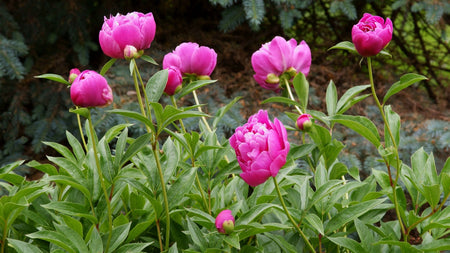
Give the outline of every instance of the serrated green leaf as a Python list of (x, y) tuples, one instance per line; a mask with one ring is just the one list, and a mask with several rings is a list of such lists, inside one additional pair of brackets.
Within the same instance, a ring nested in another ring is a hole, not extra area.
[(412, 73), (408, 73), (408, 74), (403, 75), (398, 82), (394, 83), (389, 89), (383, 99), (383, 104), (393, 95), (408, 87), (413, 84), (422, 80), (428, 79), (425, 76)]

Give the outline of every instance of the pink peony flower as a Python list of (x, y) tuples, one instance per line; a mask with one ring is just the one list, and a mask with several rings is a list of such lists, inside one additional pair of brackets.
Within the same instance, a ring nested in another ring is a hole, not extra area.
[(101, 75), (94, 71), (90, 70), (85, 70), (78, 75), (70, 87), (70, 92), (71, 98), (74, 104), (81, 107), (102, 107), (107, 106), (112, 103), (113, 99), (113, 95), (112, 91), (105, 78)]
[(240, 177), (248, 184), (253, 187), (263, 183), (271, 176), (275, 177), (280, 169), (286, 162), (286, 157), (290, 149), (290, 145), (287, 139), (287, 133), (285, 127), (279, 120), (275, 118), (273, 123), (269, 120), (267, 111), (261, 110), (256, 114), (251, 116), (246, 124), (237, 128), (229, 141), (231, 146), (235, 149), (236, 156), (242, 171)]
[(307, 131), (312, 125), (312, 120), (311, 122), (312, 116), (309, 114), (303, 114), (299, 116), (296, 122), (296, 124), (297, 128), (303, 131)]
[(145, 14), (138, 12), (133, 12), (126, 15), (117, 14), (116, 16), (110, 16), (109, 20), (105, 17), (101, 31), (99, 33), (99, 42), (102, 49), (105, 54), (113, 58), (117, 58), (124, 59), (124, 50), (127, 45), (135, 47), (138, 51), (146, 49), (150, 47), (155, 35), (156, 25), (152, 13)]
[(175, 94), (177, 90), (179, 90), (181, 87), (183, 81), (182, 76), (180, 72), (177, 68), (171, 66), (167, 69), (168, 71), (168, 78), (166, 86), (164, 90), (165, 93), (171, 96)]
[(70, 84), (73, 83), (73, 82), (80, 73), (81, 73), (79, 69), (78, 68), (75, 68), (71, 69), (69, 73), (69, 77), (68, 80)]
[(311, 62), (311, 52), (309, 47), (305, 41), (301, 41), (299, 45), (294, 38), (287, 41), (283, 38), (277, 35), (273, 40), (267, 43), (263, 44), (259, 50), (253, 53), (251, 60), (252, 66), (255, 72), (254, 78), (256, 82), (266, 89), (278, 91), (280, 88), (280, 81), (279, 77), (284, 73), (288, 73), (290, 77), (289, 79), (296, 75), (298, 72), (302, 72), (305, 76), (309, 73)]
[(215, 225), (219, 233), (225, 234), (229, 234), (234, 231), (234, 226), (235, 220), (232, 214), (232, 211), (230, 210), (222, 210), (217, 216), (215, 220)]
[(194, 74), (198, 76), (210, 76), (214, 69), (216, 65), (217, 61), (217, 56), (216, 52), (212, 49), (204, 46), (200, 46), (196, 43), (190, 42), (185, 42), (176, 47), (174, 51), (165, 55), (163, 61), (163, 68), (167, 68), (171, 66), (179, 69), (183, 75), (186, 74)]
[(361, 56), (366, 57), (374, 56), (384, 49), (392, 39), (393, 27), (391, 20), (387, 18), (385, 23), (384, 19), (378, 16), (374, 16), (366, 12), (361, 19), (357, 24), (353, 26), (352, 31), (352, 40), (354, 44), (356, 49)]

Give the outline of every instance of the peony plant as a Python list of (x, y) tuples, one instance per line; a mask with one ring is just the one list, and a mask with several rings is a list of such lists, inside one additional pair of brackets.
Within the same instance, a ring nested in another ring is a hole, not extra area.
[[(401, 118), (386, 102), (395, 94), (426, 77), (411, 73), (404, 75), (388, 89), (381, 101), (375, 92), (372, 63), (373, 57), (381, 55), (388, 42), (366, 41), (364, 36), (378, 36), (386, 40), (392, 29), (388, 19), (365, 15), (356, 26), (360, 33), (354, 41), (334, 46), (356, 52), (367, 61), (369, 85), (355, 85), (338, 97), (336, 85), (330, 80), (325, 95), (326, 111), (308, 109), (309, 84), (306, 78), (310, 70), (311, 52), (306, 42), (277, 37), (262, 46), (249, 60), (255, 71), (254, 78), (262, 87), (283, 92), (264, 101), (261, 107), (268, 103), (281, 103), (286, 117), (272, 117), (272, 110), (261, 109), (228, 135), (218, 136), (218, 128), (239, 98), (208, 114), (202, 111), (195, 91), (215, 81), (210, 79), (217, 62), (217, 55), (213, 49), (190, 42), (183, 43), (165, 57), (161, 69), (144, 82), (139, 70), (154, 60), (140, 52), (150, 46), (155, 26), (152, 15), (134, 12), (124, 16), (119, 14), (106, 20), (99, 41), (105, 54), (113, 58), (99, 71), (71, 69), (68, 79), (51, 73), (38, 76), (70, 86), (70, 91), (80, 129), (79, 137), (67, 132), (67, 145), (45, 142), (60, 155), (48, 157), (49, 163), (18, 161), (0, 168), (1, 186), (5, 193), (0, 200), (1, 211), (0, 228), (0, 252), (281, 252), (436, 252), (449, 249), (448, 201), (450, 194), (450, 159), (438, 171), (432, 154), (420, 148), (407, 160), (398, 155), (401, 144)], [(371, 143), (376, 151), (372, 156), (387, 167), (382, 170), (375, 168), (365, 179), (359, 172), (358, 164), (349, 168), (339, 156), (346, 148), (336, 127), (337, 123), (353, 130)], [(129, 64), (130, 75), (137, 94), (138, 109), (113, 99), (112, 91), (104, 77), (117, 59), (126, 59), (121, 63)], [(345, 114), (349, 107), (369, 97), (375, 101), (384, 123), (380, 126), (365, 116)], [(90, 112), (123, 116), (123, 121), (114, 125), (99, 137)], [(30, 181), (13, 171), (24, 164), (45, 174), (40, 180)], [(131, 134), (129, 122), (141, 125), (146, 131), (136, 136)], [(197, 105), (187, 105), (181, 97), (194, 95)], [(195, 127), (186, 127), (183, 122), (188, 118)], [(166, 104), (166, 95), (171, 99), (172, 105)], [(370, 87), (371, 93), (363, 94)], [(388, 219), (391, 212), (396, 216)], [(81, 117), (87, 118), (84, 125)]]

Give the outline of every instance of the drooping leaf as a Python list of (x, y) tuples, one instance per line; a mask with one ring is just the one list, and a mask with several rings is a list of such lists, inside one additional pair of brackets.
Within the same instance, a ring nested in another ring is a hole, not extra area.
[(383, 99), (383, 104), (393, 95), (408, 87), (413, 84), (422, 80), (428, 79), (425, 76), (412, 73), (408, 73), (408, 74), (403, 75), (398, 82), (394, 83), (389, 89)]

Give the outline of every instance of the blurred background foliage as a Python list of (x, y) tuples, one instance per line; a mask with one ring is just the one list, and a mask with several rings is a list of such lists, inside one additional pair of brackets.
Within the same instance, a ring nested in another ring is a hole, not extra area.
[[(395, 28), (392, 42), (387, 50), (394, 56), (377, 58), (375, 63), (382, 69), (377, 78), (387, 85), (404, 73), (413, 72), (428, 76), (429, 80), (416, 85), (412, 91), (425, 94), (429, 103), (440, 107), (445, 113), (449, 107), (450, 52), (449, 39), (450, 2), (431, 0), (361, 0), (198, 0), (188, 1), (176, 0), (148, 1), (65, 0), (2, 0), (0, 7), (0, 165), (19, 159), (41, 159), (49, 152), (41, 141), (64, 142), (66, 130), (77, 134), (76, 117), (67, 110), (72, 106), (68, 89), (54, 82), (33, 78), (44, 73), (55, 73), (66, 77), (71, 68), (99, 70), (108, 59), (102, 53), (98, 43), (98, 34), (105, 16), (134, 11), (153, 12), (157, 25), (157, 34), (149, 54), (160, 63), (163, 55), (183, 41), (190, 40), (213, 47), (219, 53), (219, 62), (213, 78), (219, 79), (220, 89), (206, 90), (215, 94), (202, 97), (212, 112), (238, 95), (246, 97), (254, 85), (249, 57), (263, 43), (278, 35), (307, 41), (313, 53), (313, 70), (309, 77), (312, 83), (326, 83), (332, 78), (338, 86), (361, 81), (353, 74), (359, 71), (358, 57), (344, 52), (327, 52), (328, 48), (341, 41), (351, 41), (351, 28), (365, 12), (391, 18)], [(407, 146), (427, 146), (431, 149), (444, 154), (449, 151), (448, 114), (442, 118), (423, 125), (420, 131), (409, 131), (404, 140)], [(134, 101), (127, 97), (128, 74), (126, 66), (119, 66), (107, 76), (116, 93), (117, 104), (129, 107), (134, 107)], [(237, 105), (230, 113), (228, 124), (222, 128), (225, 138), (241, 121), (237, 115), (249, 116), (259, 105), (260, 97), (248, 106)], [(347, 159), (351, 163), (359, 164), (368, 163), (366, 150), (360, 147), (357, 152), (350, 149)], [(97, 118), (97, 131), (104, 131), (120, 121), (119, 116), (109, 115), (103, 118)], [(323, 106), (321, 90), (316, 87), (310, 102), (313, 108)], [(436, 129), (440, 130), (439, 141), (429, 144), (428, 136), (436, 133)], [(359, 140), (349, 138), (350, 133), (342, 137), (349, 140), (348, 147)], [(250, 96), (260, 96), (263, 91), (252, 90)], [(158, 68), (147, 69), (149, 75)], [(134, 133), (139, 134), (141, 130), (137, 127)], [(351, 71), (341, 70), (347, 66)], [(351, 161), (355, 156), (360, 161)]]

